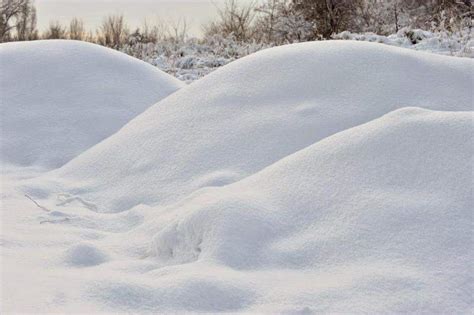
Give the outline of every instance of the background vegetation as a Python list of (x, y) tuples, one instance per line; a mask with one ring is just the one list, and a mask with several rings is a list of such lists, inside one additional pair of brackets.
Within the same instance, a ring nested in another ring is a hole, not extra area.
[(68, 25), (63, 25), (57, 21), (51, 21), (48, 28), (42, 32), (38, 31), (36, 11), (34, 0), (1, 0), (0, 13), (0, 42), (46, 39), (66, 39), (86, 41), (95, 43), (118, 50), (153, 64), (170, 73), (186, 81), (191, 81), (230, 61), (266, 47), (298, 42), (331, 39), (349, 39), (377, 41), (401, 46), (414, 45), (426, 39), (453, 55), (471, 56), (471, 35), (473, 12), (471, 0), (256, 0), (244, 3), (237, 0), (227, 0), (218, 9), (217, 19), (203, 26), (203, 37), (193, 39), (188, 36), (186, 20), (182, 19), (173, 23), (165, 23), (159, 20), (152, 23), (144, 21), (142, 26), (133, 29), (129, 27), (123, 15), (110, 15), (104, 17), (99, 27), (94, 30), (88, 29), (81, 19), (73, 18)]

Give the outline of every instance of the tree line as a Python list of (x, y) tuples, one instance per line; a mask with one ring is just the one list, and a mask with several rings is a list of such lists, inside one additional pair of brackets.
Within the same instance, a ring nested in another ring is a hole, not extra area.
[[(223, 5), (217, 8), (218, 12), (216, 19), (202, 26), (204, 38), (217, 35), (233, 38), (238, 41), (277, 44), (314, 40), (328, 39), (339, 32), (348, 31), (356, 33), (369, 32), (385, 35), (397, 32), (404, 27), (420, 28), (426, 30), (452, 32), (472, 27), (473, 8), (471, 0), (257, 0), (243, 3), (236, 0), (226, 0)], [(134, 43), (155, 43), (165, 40), (184, 41), (187, 37), (187, 25), (185, 19), (172, 23), (157, 22), (152, 24), (145, 21), (141, 27), (130, 29), (123, 15), (112, 15), (105, 17), (99, 27), (94, 31), (88, 30), (81, 19), (73, 18), (67, 26), (53, 20), (45, 31), (39, 32), (37, 28), (37, 16), (34, 0), (1, 0), (0, 13), (0, 42), (46, 39), (67, 39), (87, 41), (118, 49)]]

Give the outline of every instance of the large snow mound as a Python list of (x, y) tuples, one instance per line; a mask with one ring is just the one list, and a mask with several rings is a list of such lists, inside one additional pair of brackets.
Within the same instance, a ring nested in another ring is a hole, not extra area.
[(472, 109), (472, 84), (474, 69), (474, 61), (422, 53), (373, 43), (332, 41), (297, 44), (269, 49), (241, 59), (228, 65), (161, 101), (129, 123), (117, 133), (78, 157), (53, 174), (61, 183), (48, 189), (76, 194), (97, 205), (97, 210), (106, 212), (124, 210), (139, 204), (169, 204), (202, 187), (226, 185), (250, 175), (292, 153), (340, 131), (370, 121), (398, 108), (414, 106), (437, 110), (459, 111)]
[(182, 86), (181, 82), (150, 65), (121, 53), (100, 46), (82, 42), (57, 40), (9, 43), (0, 45), (1, 141), (2, 162), (24, 166), (38, 165), (49, 168), (58, 167), (115, 132), (127, 122), (150, 106)]
[[(364, 125), (339, 133), (288, 157), (252, 176), (229, 186), (202, 190), (178, 204), (163, 210), (163, 214), (148, 222), (142, 227), (152, 239), (149, 253), (164, 265), (180, 265), (182, 272), (191, 269), (185, 263), (213, 264), (241, 272), (242, 289), (256, 285), (257, 311), (282, 311), (265, 307), (305, 307), (318, 312), (416, 313), (422, 310), (428, 313), (467, 313), (472, 307), (472, 282), (466, 280), (471, 278), (472, 268), (468, 268), (474, 258), (472, 247), (472, 195), (473, 112), (435, 112), (413, 108), (404, 108)], [(268, 270), (294, 271), (303, 270), (308, 280), (287, 278), (257, 281)], [(282, 292), (288, 300), (280, 301)], [(227, 277), (219, 275), (219, 282)]]

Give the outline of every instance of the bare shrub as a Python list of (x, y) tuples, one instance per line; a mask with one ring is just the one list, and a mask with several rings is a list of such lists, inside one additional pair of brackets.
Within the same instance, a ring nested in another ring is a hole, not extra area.
[(82, 41), (86, 39), (86, 32), (83, 21), (77, 18), (73, 18), (70, 22), (69, 27), (69, 39), (76, 40), (80, 40)]
[(59, 21), (53, 21), (51, 22), (50, 22), (49, 26), (45, 33), (43, 34), (43, 38), (46, 39), (67, 39), (67, 28), (61, 25)]
[(123, 15), (110, 15), (105, 18), (102, 23), (97, 32), (97, 40), (99, 44), (109, 47), (117, 49), (121, 48), (127, 41), (129, 33), (129, 30)]

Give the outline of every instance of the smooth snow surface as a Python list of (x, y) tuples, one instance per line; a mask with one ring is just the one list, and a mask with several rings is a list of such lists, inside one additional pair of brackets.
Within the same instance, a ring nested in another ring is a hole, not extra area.
[(138, 204), (169, 204), (202, 187), (225, 185), (244, 178), (290, 154), (337, 132), (369, 121), (398, 108), (414, 106), (437, 110), (471, 110), (474, 61), (420, 53), (371, 43), (335, 41), (298, 44), (269, 49), (241, 59), (182, 89), (143, 113), (110, 138), (73, 160), (57, 172), (59, 179), (69, 179), (73, 186), (56, 188), (62, 191), (80, 192), (83, 198), (93, 201), (101, 212), (123, 211)]
[(58, 41), (43, 41), (8, 43), (0, 45), (1, 134), (1, 162), (24, 166), (39, 165), (49, 168), (59, 167), (80, 153), (114, 133), (127, 122), (150, 106), (182, 86), (181, 82), (145, 63), (115, 51), (100, 46), (82, 42), (57, 40)]
[(474, 64), (473, 60), (431, 55), (378, 44), (342, 41), (299, 44), (262, 51), (227, 66), (167, 97), (128, 123), (121, 130), (53, 172), (42, 173), (33, 168), (4, 168), (2, 176), (2, 312), (148, 313), (231, 312), (307, 314), (318, 313), (420, 313), (465, 314), (473, 311), (473, 198), (474, 122), (472, 89)]

